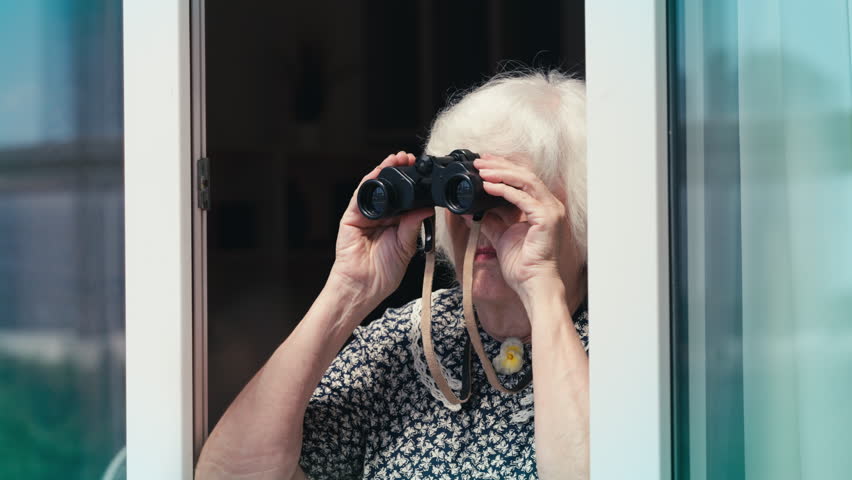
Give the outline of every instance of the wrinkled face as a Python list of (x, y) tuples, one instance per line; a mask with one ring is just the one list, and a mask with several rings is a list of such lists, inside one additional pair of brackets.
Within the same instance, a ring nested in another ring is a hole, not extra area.
[[(502, 303), (508, 300), (519, 301), (516, 293), (504, 280), (494, 247), (484, 234), (479, 234), (476, 253), (474, 258), (472, 295), (475, 301), (495, 302)], [(446, 222), (445, 226), (452, 244), (452, 253), (457, 279), (461, 284), (465, 250), (472, 220), (472, 215), (457, 215), (447, 212), (444, 216)], [(560, 260), (560, 266), (563, 272), (568, 272), (574, 269), (574, 256), (569, 253), (575, 251), (571, 235), (567, 230), (560, 235), (561, 244), (559, 250), (565, 258)], [(488, 210), (487, 215), (495, 215), (508, 225), (526, 221), (526, 216), (516, 207), (511, 205)], [(555, 190), (552, 194), (564, 204), (566, 200), (564, 192)]]

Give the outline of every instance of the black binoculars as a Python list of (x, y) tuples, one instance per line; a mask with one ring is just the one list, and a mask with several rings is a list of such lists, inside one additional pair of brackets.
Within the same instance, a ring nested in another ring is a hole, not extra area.
[(456, 214), (480, 214), (488, 209), (509, 204), (505, 199), (487, 194), (483, 188), (483, 182), (472, 162), (480, 156), (468, 150), (458, 149), (445, 156), (420, 155), (413, 166), (383, 168), (376, 179), (368, 180), (358, 189), (357, 200), (359, 209), (364, 216), (371, 219), (387, 218), (420, 208), (435, 206), (444, 207)]

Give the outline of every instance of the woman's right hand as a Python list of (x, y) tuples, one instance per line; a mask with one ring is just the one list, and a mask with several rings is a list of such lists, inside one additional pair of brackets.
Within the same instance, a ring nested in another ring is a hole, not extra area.
[[(365, 301), (376, 304), (392, 293), (399, 285), (410, 261), (416, 250), (416, 242), (422, 221), (435, 213), (433, 208), (425, 208), (411, 211), (399, 216), (374, 220), (366, 218), (357, 208), (357, 188), (340, 222), (336, 245), (336, 258), (330, 277), (344, 282), (357, 290)], [(394, 155), (390, 155), (377, 167), (362, 179), (358, 188), (366, 181), (377, 177), (382, 168), (414, 165), (415, 156), (401, 151)]]
[[(232, 403), (212, 432), (202, 451), (198, 464), (196, 477), (200, 479), (267, 478), (306, 478), (299, 466), (305, 412), (311, 396), (325, 372), (353, 330), (367, 314), (398, 286), (416, 247), (416, 241), (421, 221), (435, 212), (432, 208), (421, 209), (388, 219), (370, 220), (360, 214), (354, 194), (340, 222), (336, 248), (336, 260), (325, 287), (300, 323)], [(387, 158), (361, 181), (377, 178), (381, 168), (413, 165), (414, 156), (401, 152)]]

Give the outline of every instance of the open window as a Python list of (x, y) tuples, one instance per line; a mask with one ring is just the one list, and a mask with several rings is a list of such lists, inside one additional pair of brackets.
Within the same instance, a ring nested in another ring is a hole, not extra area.
[[(361, 175), (389, 152), (421, 149), (431, 118), (454, 92), (478, 83), (515, 60), (539, 69), (554, 66), (587, 78), (589, 265), (592, 478), (709, 478), (720, 472), (733, 479), (773, 472), (819, 478), (846, 478), (850, 467), (842, 453), (852, 430), (848, 413), (849, 330), (848, 216), (850, 111), (848, 53), (849, 25), (841, 5), (812, 7), (784, 1), (755, 5), (742, 0), (700, 3), (664, 0), (524, 3), (506, 0), (381, 2), (254, 3), (252, 8), (217, 0), (184, 2), (125, 2), (123, 15), (126, 284), (127, 466), (130, 479), (192, 478), (195, 453), (231, 399), (293, 327), (311, 303), (332, 261), (332, 245), (339, 213)], [(416, 258), (403, 285), (381, 308), (417, 297), (422, 263)]]
[[(194, 126), (203, 142), (210, 169), (210, 208), (204, 213), (206, 230), (197, 232), (196, 245), (206, 244), (206, 270), (205, 279), (196, 279), (196, 299), (206, 285), (206, 306), (195, 311), (195, 324), (206, 324), (206, 344), (206, 359), (196, 354), (197, 365), (206, 365), (206, 382), (196, 383), (197, 407), (208, 412), (194, 433), (204, 437), (240, 390), (300, 320), (321, 289), (333, 261), (337, 224), (360, 178), (387, 155), (402, 150), (420, 154), (433, 117), (455, 96), (501, 71), (525, 67), (561, 70), (584, 77), (584, 2), (559, 0), (531, 3), (508, 1), (388, 1), (284, 3), (276, 1), (259, 2), (250, 10), (222, 0), (207, 0), (204, 5), (203, 72), (203, 115)], [(368, 323), (385, 309), (419, 297), (424, 258), (416, 256), (400, 288), (364, 320)], [(447, 270), (437, 273), (436, 289), (447, 285), (453, 274)]]
[[(627, 463), (636, 475), (656, 479), (668, 463), (668, 349), (667, 230), (665, 202), (657, 194), (665, 184), (665, 20), (662, 0), (642, 2), (628, 8), (612, 2), (547, 1), (543, 2), (477, 1), (258, 3), (251, 8), (219, 0), (197, 0), (164, 6), (126, 4), (125, 17), (126, 194), (127, 208), (128, 467), (131, 478), (191, 478), (195, 458), (209, 432), (231, 400), (303, 315), (319, 290), (333, 260), (333, 244), (339, 215), (361, 176), (385, 156), (401, 149), (420, 152), (432, 118), (451, 96), (507, 68), (556, 68), (589, 79), (589, 111), (590, 273), (590, 304), (596, 347), (592, 348), (592, 467), (603, 478), (618, 478), (611, 452), (628, 452), (635, 443), (649, 445), (650, 453)], [(416, 258), (400, 288), (379, 309), (418, 297), (423, 261)], [(620, 401), (629, 397), (649, 415), (631, 417)], [(620, 383), (615, 379), (630, 373), (634, 382)], [(634, 239), (629, 246), (614, 239)], [(629, 369), (621, 359), (630, 354)], [(635, 321), (624, 323), (628, 311)]]

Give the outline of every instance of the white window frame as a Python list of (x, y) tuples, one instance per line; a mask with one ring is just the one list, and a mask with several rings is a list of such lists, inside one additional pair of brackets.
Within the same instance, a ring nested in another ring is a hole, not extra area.
[(127, 473), (130, 480), (165, 479), (191, 479), (193, 475), (192, 342), (192, 297), (190, 65), (190, 2), (168, 0), (126, 0), (123, 5), (124, 71), (126, 289)]
[(587, 70), (589, 302), (590, 322), (591, 479), (606, 480), (620, 478), (671, 479), (671, 454), (669, 256), (666, 15), (665, 0), (591, 0), (586, 2), (586, 59)]
[[(593, 0), (586, 3), (588, 105), (589, 277), (592, 346), (590, 364), (591, 398), (591, 470), (593, 479), (632, 478), (671, 479), (671, 437), (669, 309), (669, 261), (666, 39), (665, 0)], [(191, 479), (193, 475), (192, 164), (190, 49), (190, 2), (125, 0), (124, 5), (125, 186), (126, 253), (127, 413), (128, 477), (132, 479)]]

